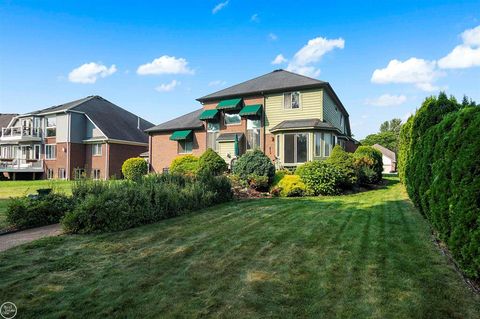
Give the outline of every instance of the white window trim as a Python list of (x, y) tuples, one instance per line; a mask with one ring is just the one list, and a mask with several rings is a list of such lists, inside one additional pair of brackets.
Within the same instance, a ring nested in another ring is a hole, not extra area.
[[(94, 143), (96, 144), (92, 144), (92, 148), (91, 153), (92, 151), (92, 156), (102, 156), (102, 144), (100, 143)], [(94, 155), (94, 149), (95, 147), (99, 147), (99, 153), (95, 153)]]
[(226, 119), (225, 115), (230, 113), (224, 113), (223, 120), (225, 126), (237, 126), (242, 125), (242, 119), (240, 115), (238, 114), (240, 113), (232, 113), (238, 115), (240, 117), (240, 121), (237, 123), (233, 123), (227, 124), (225, 120)]
[[(101, 170), (97, 168), (96, 168), (92, 170), (92, 179), (95, 180), (100, 180), (101, 178)], [(98, 176), (95, 176), (97, 171), (98, 171)]]
[[(66, 172), (65, 168), (58, 168), (58, 178), (63, 180), (66, 179)], [(61, 170), (63, 170), (63, 177), (60, 173)]]
[[(299, 91), (290, 91), (292, 92), (287, 92), (283, 93), (282, 97), (283, 97), (282, 101), (284, 110), (301, 110), (302, 108), (302, 93)], [(299, 107), (297, 108), (292, 108), (292, 101), (293, 93), (298, 93), (299, 97)], [(285, 103), (285, 96), (286, 94), (290, 94), (290, 108), (286, 108)]]
[[(45, 159), (48, 160), (56, 160), (57, 151), (56, 146), (56, 144), (45, 144)], [(55, 156), (52, 158), (47, 158), (47, 146), (53, 146), (55, 151)]]
[[(288, 133), (283, 135), (294, 135), (294, 145), (293, 143), (294, 149), (294, 162), (287, 162), (284, 158), (284, 165), (300, 165), (305, 163), (309, 161), (309, 152), (310, 154), (309, 148), (310, 134), (302, 132), (298, 132), (294, 133)], [(298, 162), (297, 155), (297, 146), (298, 134), (304, 134), (306, 135), (307, 153), (307, 158), (305, 162)], [(284, 142), (283, 148), (285, 148), (285, 144)], [(284, 156), (285, 158), (285, 153)]]
[[(323, 151), (322, 153), (324, 147), (322, 147), (323, 139), (323, 133), (321, 132), (314, 132), (314, 142), (313, 146), (314, 150), (314, 157), (322, 157), (323, 155)], [(316, 146), (317, 138), (320, 142), (320, 150), (319, 148), (320, 154), (316, 154)]]
[[(193, 140), (191, 141), (183, 140), (185, 143), (188, 142), (192, 143), (192, 146), (191, 151), (187, 152), (180, 152), (180, 142), (181, 142), (183, 141), (178, 141), (177, 149), (177, 153), (180, 154), (192, 154), (193, 152)], [(183, 148), (186, 149), (186, 148), (187, 147)]]

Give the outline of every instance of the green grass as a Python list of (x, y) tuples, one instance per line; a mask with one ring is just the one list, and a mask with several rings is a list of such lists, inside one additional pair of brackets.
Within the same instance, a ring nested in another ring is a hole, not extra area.
[(177, 318), (181, 317), (252, 318), (480, 318), (480, 297), (471, 292), (434, 244), (427, 224), (407, 199), (403, 186), (392, 179), (388, 188), (340, 197), (292, 199), (264, 199), (223, 204), (197, 213), (122, 232), (109, 234), (64, 236), (41, 240), (0, 253), (0, 299), (14, 302), (18, 308), (19, 318), (103, 318), (108, 317)]
[(6, 199), (12, 197), (21, 196), (25, 196), (29, 194), (36, 194), (37, 189), (46, 188), (53, 188), (54, 190), (62, 193), (71, 194), (71, 188), (72, 182), (65, 180), (37, 180), (33, 181), (0, 181), (0, 199)]
[(8, 204), (8, 199), (0, 199), (0, 230), (7, 227), (8, 225), (7, 221), (6, 220), (6, 212)]

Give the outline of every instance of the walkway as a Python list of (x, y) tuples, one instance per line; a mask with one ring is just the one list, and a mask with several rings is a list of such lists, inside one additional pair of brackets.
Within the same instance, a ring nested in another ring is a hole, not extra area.
[(0, 251), (4, 251), (10, 248), (29, 242), (45, 237), (56, 236), (61, 234), (62, 232), (60, 224), (51, 225), (30, 229), (0, 236)]

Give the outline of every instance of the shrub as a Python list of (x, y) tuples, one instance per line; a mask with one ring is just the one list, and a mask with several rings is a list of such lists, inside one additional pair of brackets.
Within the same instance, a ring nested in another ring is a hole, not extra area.
[(302, 181), (305, 182), (307, 193), (315, 195), (336, 195), (342, 192), (342, 184), (344, 180), (344, 177), (338, 169), (331, 164), (321, 161), (311, 161), (313, 162), (308, 162), (298, 167), (295, 174), (300, 176)]
[(268, 178), (269, 184), (273, 182), (273, 180), (275, 173), (275, 168), (273, 164), (269, 158), (262, 152), (257, 149), (255, 150), (247, 152), (238, 159), (234, 167), (234, 174), (238, 175), (241, 178), (246, 180), (250, 174), (255, 174), (259, 176), (267, 176)]
[(280, 181), (278, 184), (278, 188), (280, 189), (279, 195), (285, 197), (295, 197), (304, 196), (306, 193), (306, 186), (298, 175), (285, 175)]
[[(358, 182), (361, 184), (370, 184), (379, 183), (382, 179), (383, 165), (382, 156), (381, 152), (370, 146), (359, 146), (353, 155), (358, 174)], [(376, 173), (371, 175), (370, 170), (372, 170)], [(368, 175), (371, 178), (364, 178)], [(362, 173), (369, 172), (367, 175)]]
[(170, 166), (170, 173), (175, 174), (193, 175), (197, 173), (199, 164), (199, 158), (195, 156), (191, 155), (183, 155), (175, 158), (172, 162)]
[(336, 145), (333, 150), (329, 158), (325, 161), (330, 164), (340, 171), (344, 178), (341, 184), (342, 189), (347, 189), (352, 187), (356, 184), (357, 180), (357, 174), (354, 161), (353, 155), (343, 150), (341, 146)]
[(228, 168), (227, 164), (223, 158), (216, 152), (210, 148), (209, 148), (200, 156), (198, 164), (199, 166), (199, 171), (207, 171), (214, 175), (220, 175), (225, 172)]
[[(114, 183), (102, 182), (103, 186), (98, 186), (97, 182), (88, 181), (78, 186), (74, 196), (76, 207), (70, 212), (66, 214), (62, 221), (65, 231), (73, 233), (83, 233), (117, 231), (181, 215), (186, 212), (199, 209), (230, 200), (233, 196), (230, 182), (226, 176), (214, 176), (210, 174), (202, 173), (196, 177), (181, 175), (164, 174), (158, 175), (149, 175), (136, 183), (126, 181)], [(97, 190), (93, 194), (92, 190)]]
[(267, 191), (269, 187), (269, 180), (267, 176), (262, 176), (254, 174), (250, 174), (247, 178), (247, 181), (250, 187), (258, 191)]
[(22, 229), (41, 226), (58, 223), (60, 220), (68, 210), (72, 209), (72, 199), (62, 194), (51, 193), (46, 195), (35, 197), (23, 197), (13, 198), (9, 203), (6, 214), (7, 216), (7, 222), (19, 229)]
[(291, 175), (293, 174), (290, 170), (286, 169), (276, 170), (275, 174), (272, 185), (273, 186), (279, 185), (278, 184), (285, 175)]
[(138, 157), (136, 158), (132, 158), (128, 159), (123, 163), (122, 168), (122, 173), (126, 179), (130, 180), (134, 180), (136, 181), (142, 178), (142, 176), (146, 175), (148, 172), (148, 165), (146, 161), (143, 159)]

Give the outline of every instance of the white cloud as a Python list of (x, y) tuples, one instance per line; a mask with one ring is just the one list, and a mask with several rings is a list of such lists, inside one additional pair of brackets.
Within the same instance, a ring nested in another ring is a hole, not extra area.
[(256, 13), (252, 15), (250, 20), (253, 22), (258, 22), (256, 23), (260, 22), (260, 19), (257, 13)]
[(407, 99), (405, 95), (396, 95), (384, 94), (376, 98), (370, 99), (365, 100), (365, 104), (375, 106), (397, 106), (403, 104)]
[(414, 84), (419, 88), (426, 91), (433, 91), (438, 89), (438, 87), (433, 86), (432, 82), (444, 74), (436, 70), (436, 61), (429, 61), (413, 57), (403, 62), (395, 59), (390, 61), (386, 67), (382, 69), (376, 69), (373, 73), (371, 79), (373, 83), (383, 84), (390, 83), (403, 83)]
[(222, 86), (226, 84), (226, 81), (220, 80), (216, 80), (209, 82), (208, 85), (211, 86)]
[(469, 68), (471, 67), (480, 66), (480, 25), (475, 28), (466, 30), (462, 34), (463, 44), (457, 46), (446, 56), (440, 59), (438, 62), (439, 67), (445, 69)]
[(299, 73), (305, 75), (314, 77), (320, 75), (320, 70), (311, 64), (319, 62), (323, 56), (336, 48), (343, 49), (345, 44), (345, 40), (341, 38), (335, 39), (327, 39), (322, 37), (318, 37), (308, 41), (308, 43), (297, 52), (289, 64), (287, 70)]
[(271, 63), (271, 64), (276, 65), (284, 63), (288, 61), (282, 54), (278, 54), (275, 58)]
[(230, 0), (226, 0), (228, 1), (218, 3), (212, 10), (212, 14), (215, 14), (221, 10), (228, 5), (229, 1)]
[(179, 84), (180, 86), (180, 82), (176, 81), (177, 80), (173, 80), (169, 83), (166, 83), (162, 84), (154, 89), (160, 92), (168, 92), (174, 90)]
[(68, 77), (69, 81), (76, 83), (91, 84), (96, 82), (97, 78), (101, 77), (103, 78), (111, 75), (117, 71), (115, 64), (108, 67), (102, 64), (100, 64), (93, 62), (89, 62), (91, 63), (86, 63), (74, 69), (69, 73)]
[(268, 35), (270, 40), (275, 41), (279, 38), (278, 37), (277, 35), (273, 33), (269, 33), (269, 35)]
[(177, 58), (173, 56), (164, 55), (160, 57), (153, 60), (152, 62), (141, 65), (138, 67), (137, 72), (139, 75), (160, 74), (192, 74), (195, 72), (189, 68), (187, 60), (183, 58)]

